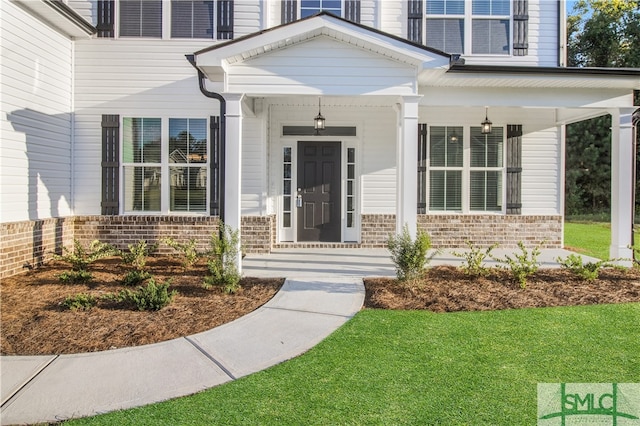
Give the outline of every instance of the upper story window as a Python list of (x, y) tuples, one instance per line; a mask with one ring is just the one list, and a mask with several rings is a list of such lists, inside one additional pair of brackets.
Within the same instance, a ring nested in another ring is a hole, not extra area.
[(329, 12), (342, 17), (342, 0), (300, 0), (300, 17), (304, 18), (323, 11)]
[[(96, 23), (99, 37), (114, 37), (115, 20), (117, 15), (119, 33), (119, 37), (164, 38), (232, 39), (234, 28), (234, 5), (233, 0), (171, 0), (170, 3), (165, 0), (97, 0), (96, 7)], [(164, 21), (171, 25), (163, 25)], [(163, 34), (163, 28), (167, 30)]]
[(453, 54), (476, 54), (509, 55), (511, 50), (510, 39), (511, 19), (510, 0), (426, 0), (425, 17), (426, 26), (425, 37), (426, 45)]
[(361, 0), (281, 0), (281, 20), (283, 24), (289, 23), (298, 19), (298, 17), (305, 18), (320, 12), (325, 11), (342, 17), (353, 22), (359, 23), (361, 11)]

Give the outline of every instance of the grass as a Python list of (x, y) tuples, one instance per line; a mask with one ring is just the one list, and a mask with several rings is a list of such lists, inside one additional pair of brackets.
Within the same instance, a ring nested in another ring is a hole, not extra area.
[(598, 258), (604, 260), (609, 259), (609, 249), (611, 238), (611, 229), (609, 223), (587, 222), (565, 222), (564, 229), (565, 247), (570, 250), (575, 251), (581, 254)]
[(513, 425), (536, 424), (536, 391), (538, 383), (581, 382), (640, 382), (640, 351), (638, 345), (638, 325), (640, 321), (640, 304), (625, 304), (438, 314), (421, 311), (364, 310), (327, 339), (304, 355), (267, 370), (195, 395), (139, 408), (71, 422), (68, 425), (158, 425), (251, 424), (272, 425), (380, 424)]

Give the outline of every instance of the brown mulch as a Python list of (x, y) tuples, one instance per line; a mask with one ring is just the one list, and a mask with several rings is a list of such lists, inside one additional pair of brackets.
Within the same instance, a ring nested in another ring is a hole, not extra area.
[[(246, 315), (268, 301), (281, 287), (283, 279), (243, 278), (241, 291), (234, 295), (225, 295), (218, 289), (203, 289), (202, 283), (207, 271), (203, 261), (186, 271), (177, 258), (165, 256), (149, 258), (147, 268), (159, 283), (171, 279), (171, 289), (176, 289), (178, 294), (170, 305), (156, 312), (143, 312), (103, 302), (88, 311), (63, 309), (61, 303), (68, 296), (83, 292), (99, 296), (126, 288), (119, 282), (128, 270), (118, 258), (103, 259), (92, 265), (93, 281), (88, 284), (64, 284), (56, 277), (69, 268), (64, 263), (52, 262), (41, 268), (3, 279), (0, 288), (0, 354), (5, 355), (39, 355), (90, 352), (159, 342), (204, 331)], [(430, 268), (420, 280), (402, 283), (390, 278), (366, 278), (365, 308), (428, 310), (439, 312), (506, 309), (608, 303), (640, 302), (640, 270), (604, 269), (596, 281), (589, 282), (576, 278), (566, 270), (543, 269), (530, 278), (524, 290), (504, 271), (493, 269), (488, 277), (469, 277), (458, 268), (442, 266)]]
[(540, 269), (534, 276), (529, 278), (524, 289), (517, 282), (513, 281), (507, 271), (494, 269), (488, 277), (471, 277), (464, 274), (461, 269), (447, 266), (429, 268), (422, 279), (401, 283), (389, 278), (365, 279), (366, 293), (365, 306), (369, 308), (427, 310), (438, 312), (473, 311), (594, 304), (640, 302), (640, 270), (636, 269), (623, 270), (612, 268), (603, 269), (598, 279), (592, 282), (579, 279), (568, 271), (557, 269)]
[(62, 354), (99, 351), (159, 342), (204, 331), (236, 319), (253, 311), (273, 297), (282, 285), (283, 279), (242, 278), (240, 292), (226, 296), (219, 288), (204, 289), (202, 283), (207, 271), (205, 262), (201, 261), (186, 271), (177, 258), (166, 256), (149, 258), (147, 268), (158, 283), (171, 279), (171, 289), (177, 290), (178, 294), (170, 305), (158, 311), (139, 311), (105, 302), (87, 311), (63, 309), (61, 303), (68, 296), (86, 292), (97, 297), (110, 293), (126, 288), (119, 282), (129, 269), (117, 257), (99, 260), (89, 268), (94, 277), (90, 284), (72, 284), (60, 282), (56, 276), (70, 268), (61, 262), (51, 262), (44, 267), (11, 277), (3, 279), (0, 288), (0, 354), (5, 355), (29, 355)]

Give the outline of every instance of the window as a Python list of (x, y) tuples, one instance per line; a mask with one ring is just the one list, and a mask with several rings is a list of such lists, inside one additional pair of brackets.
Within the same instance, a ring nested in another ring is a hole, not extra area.
[(161, 151), (161, 120), (157, 118), (123, 118), (123, 169), (124, 207), (125, 211), (161, 211)]
[(460, 211), (462, 207), (462, 186), (463, 152), (464, 144), (462, 132), (462, 127), (431, 127), (429, 152), (430, 160), (429, 186), (430, 190), (429, 197), (431, 210), (442, 211)]
[(477, 54), (510, 55), (510, 35), (511, 19), (510, 0), (473, 0), (469, 3), (465, 3), (465, 0), (426, 0), (426, 32), (426, 45), (451, 54)]
[(470, 131), (471, 135), (470, 152), (470, 211), (502, 211), (502, 178), (504, 149), (502, 128), (498, 127), (493, 129), (492, 133), (483, 135), (480, 127), (472, 127)]
[(172, 118), (168, 120), (168, 137), (161, 118), (131, 118), (125, 117), (123, 121), (122, 160), (123, 176), (124, 212), (196, 212), (205, 213), (207, 209), (207, 190), (209, 183), (207, 119)]
[(332, 13), (339, 16), (342, 16), (342, 0), (300, 0), (300, 17), (304, 18), (320, 12), (325, 11)]
[(162, 38), (162, 0), (120, 0), (120, 37), (149, 37)]
[(168, 154), (170, 181), (170, 211), (206, 212), (207, 178), (207, 124), (205, 119), (169, 119), (169, 145)]
[(347, 148), (347, 178), (346, 182), (347, 186), (346, 200), (347, 204), (346, 206), (347, 218), (347, 228), (355, 228), (355, 205), (356, 201), (355, 194), (356, 183), (355, 176), (355, 148)]
[[(503, 211), (503, 202), (504, 146), (503, 127), (494, 127), (492, 133), (487, 135), (482, 134), (480, 127), (465, 128), (461, 126), (431, 126), (429, 130), (428, 143), (428, 173), (419, 173), (418, 178), (429, 182), (417, 182), (421, 192), (418, 196), (419, 200), (427, 198), (425, 193), (428, 187), (428, 210), (461, 212), (478, 211)], [(422, 157), (419, 151), (419, 171)]]
[(214, 38), (214, 0), (172, 0), (171, 5), (171, 38)]
[(283, 207), (282, 228), (291, 228), (292, 224), (292, 147), (283, 147)]

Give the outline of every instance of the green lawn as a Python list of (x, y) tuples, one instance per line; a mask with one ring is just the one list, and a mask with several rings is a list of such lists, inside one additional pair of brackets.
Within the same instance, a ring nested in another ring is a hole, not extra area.
[(611, 229), (609, 223), (565, 222), (564, 227), (565, 248), (586, 255), (605, 260), (609, 258), (609, 249), (611, 238)]
[(195, 395), (145, 407), (72, 422), (69, 425), (207, 425), (272, 424), (319, 425), (336, 424), (523, 425), (536, 423), (536, 391), (538, 382), (640, 382), (640, 304), (627, 304), (441, 314), (413, 311), (364, 310), (331, 336), (305, 355), (267, 370)]

